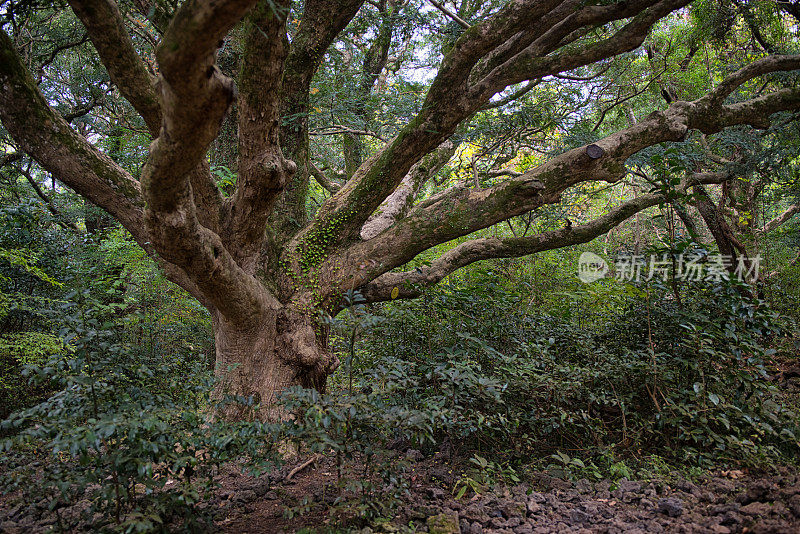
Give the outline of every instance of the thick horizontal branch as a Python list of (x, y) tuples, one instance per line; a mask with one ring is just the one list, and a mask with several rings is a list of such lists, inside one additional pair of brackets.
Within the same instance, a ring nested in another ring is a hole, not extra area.
[(507, 169), (491, 170), (485, 174), (491, 178), (495, 178), (503, 176), (507, 176), (516, 177), (520, 176), (524, 173), (509, 168), (505, 168)]
[(696, 109), (689, 126), (706, 134), (716, 133), (727, 127), (744, 124), (763, 129), (770, 127), (770, 115), (782, 111), (790, 111), (800, 109), (800, 87), (782, 89), (754, 99), (728, 105), (716, 106), (709, 102), (697, 101)]
[[(562, 191), (580, 182), (601, 180), (613, 182), (622, 178), (627, 172), (625, 163), (630, 156), (643, 149), (661, 142), (684, 140), (691, 128), (707, 131), (718, 131), (725, 127), (740, 124), (748, 124), (759, 127), (769, 124), (769, 116), (776, 111), (800, 108), (800, 88), (781, 90), (761, 97), (728, 106), (716, 105), (704, 99), (693, 102), (675, 101), (666, 111), (653, 113), (635, 125), (608, 136), (590, 145), (565, 152), (520, 176), (487, 189), (475, 190), (460, 188), (445, 192), (421, 203), (404, 219), (371, 240), (354, 244), (331, 260), (351, 267), (338, 271), (342, 281), (348, 287), (360, 286), (390, 270), (409, 261), (420, 253), (436, 245), (460, 237), (547, 204), (559, 202)], [(363, 257), (373, 260), (364, 268), (356, 268), (363, 263)]]
[[(690, 129), (697, 129), (707, 133), (714, 133), (726, 127), (744, 124), (763, 128), (769, 126), (769, 116), (776, 112), (800, 108), (800, 88), (790, 88), (738, 103), (725, 106), (704, 97), (694, 102), (676, 102), (663, 112), (655, 112), (637, 124), (602, 139), (591, 145), (564, 153), (514, 179), (486, 190), (468, 192), (456, 191), (452, 196), (432, 199), (429, 203), (435, 202), (442, 207), (438, 210), (442, 215), (459, 208), (467, 218), (460, 220), (463, 229), (474, 231), (481, 222), (494, 224), (499, 217), (517, 214), (537, 207), (538, 197), (530, 196), (520, 204), (520, 193), (527, 190), (524, 185), (534, 179), (542, 183), (542, 196), (558, 194), (567, 187), (586, 180), (600, 180), (613, 181), (622, 177), (625, 172), (624, 164), (628, 157), (644, 148), (665, 141), (679, 141), (686, 137)], [(416, 223), (433, 220), (433, 225), (416, 225), (415, 235), (427, 235), (439, 219), (430, 206)], [(764, 62), (761, 68), (748, 71), (749, 75), (756, 76), (766, 73), (768, 64), (771, 69), (794, 68), (794, 60)], [(506, 199), (505, 194), (517, 187), (522, 187), (513, 199)], [(440, 242), (460, 236), (455, 227)], [(590, 149), (598, 154), (589, 154)]]
[(368, 302), (391, 300), (392, 291), (396, 286), (399, 292), (397, 298), (413, 298), (419, 296), (425, 288), (436, 284), (449, 274), (460, 268), (478, 261), (496, 258), (519, 257), (545, 251), (588, 242), (597, 237), (604, 234), (634, 214), (663, 202), (664, 198), (658, 194), (648, 194), (629, 201), (613, 209), (605, 215), (583, 225), (567, 227), (528, 237), (514, 238), (490, 238), (470, 240), (455, 247), (438, 258), (428, 266), (414, 271), (385, 273), (372, 282), (365, 285), (361, 290)]
[(617, 181), (626, 174), (625, 161), (633, 154), (644, 148), (663, 141), (680, 141), (688, 132), (688, 112), (692, 107), (685, 102), (680, 105), (676, 104), (664, 112), (657, 112), (633, 126), (604, 138), (590, 145), (573, 149), (557, 156), (519, 176), (485, 189), (453, 188), (430, 198), (419, 204), (403, 219), (373, 239), (353, 244), (336, 259), (344, 265), (355, 266), (361, 263), (361, 258), (369, 257), (376, 261), (368, 269), (360, 270), (353, 268), (341, 270), (339, 275), (355, 277), (346, 280), (346, 284), (358, 286), (379, 275), (409, 261), (418, 254), (436, 245), (466, 235), (545, 205), (559, 202), (563, 191), (578, 183), (588, 181)]
[(70, 127), (63, 117), (50, 108), (16, 51), (12, 41), (5, 32), (0, 31), (0, 86), (4, 88), (0, 93), (0, 119), (16, 143), (45, 169), (70, 188), (107, 211), (118, 220), (141, 242), (146, 241), (142, 220), (142, 200), (138, 184), (134, 178)]
[(775, 55), (760, 59), (750, 64), (727, 77), (715, 88), (711, 91), (702, 99), (712, 105), (721, 103), (728, 96), (743, 84), (752, 79), (762, 75), (777, 71), (784, 71), (800, 69), (800, 55)]
[[(604, 215), (587, 223), (544, 232), (528, 237), (474, 239), (460, 244), (433, 261), (430, 266), (422, 267), (411, 271), (386, 273), (361, 288), (364, 297), (370, 302), (391, 300), (394, 287), (399, 291), (395, 298), (414, 298), (420, 295), (424, 289), (437, 283), (454, 271), (472, 263), (489, 259), (521, 257), (545, 251), (586, 243), (606, 233), (635, 214), (667, 201), (666, 197), (659, 193), (649, 193), (630, 200), (612, 209)], [(679, 186), (679, 191), (684, 192), (690, 187), (698, 184), (719, 183), (732, 177), (731, 173), (705, 173), (688, 176)]]

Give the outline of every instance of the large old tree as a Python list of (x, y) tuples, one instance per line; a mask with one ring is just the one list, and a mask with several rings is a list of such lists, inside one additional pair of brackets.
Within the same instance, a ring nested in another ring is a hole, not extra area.
[[(699, 99), (666, 94), (660, 110), (634, 117), (608, 135), (550, 156), (521, 172), (502, 168), (513, 154), (482, 170), (492, 181), (471, 180), (432, 194), (421, 194), (423, 187), (454, 155), (463, 125), (488, 110), (497, 109), (552, 79), (579, 81), (589, 68), (597, 75), (613, 67), (613, 59), (638, 52), (655, 25), (682, 18), (690, 0), (521, 0), (456, 7), (392, 0), (308, 0), (296, 6), (285, 0), (189, 0), (174, 4), (136, 0), (123, 9), (112, 0), (67, 0), (116, 90), (142, 118), (151, 139), (142, 168), (126, 170), (92, 137), (69, 122), (77, 114), (61, 113), (57, 96), (42, 91), (42, 71), (33, 69), (10, 10), (0, 34), (0, 118), (18, 153), (4, 146), (4, 159), (28, 156), (44, 171), (117, 219), (141, 246), (158, 259), (167, 277), (199, 300), (212, 313), (220, 391), (260, 399), (263, 417), (274, 415), (274, 393), (293, 384), (321, 388), (338, 363), (327, 348), (327, 333), (320, 314), (338, 312), (344, 292), (359, 289), (368, 302), (414, 297), (460, 267), (489, 258), (517, 257), (592, 240), (640, 211), (665, 201), (665, 190), (635, 195), (593, 220), (532, 235), (464, 238), (493, 225), (561, 202), (562, 196), (580, 184), (618, 182), (627, 175), (630, 157), (662, 142), (681, 142), (698, 131), (704, 138), (730, 127), (768, 128), (773, 113), (800, 109), (800, 87), (770, 73), (800, 69), (800, 56), (763, 51), (743, 67), (713, 80)], [(381, 142), (366, 142), (367, 100), (402, 47), (397, 11), (423, 8), (427, 16), (444, 18), (453, 31), (436, 46), (438, 65), (425, 71), (433, 77), (417, 110)], [(362, 31), (361, 75), (352, 85), (351, 116), (365, 118), (363, 127), (335, 125), (325, 131), (342, 134), (344, 170), (339, 172), (316, 163), (309, 123), (315, 76), (330, 53), (343, 54), (332, 45), (344, 31)], [(229, 189), (219, 188), (209, 165), (209, 149), (224, 135), (234, 145), (236, 179)], [(709, 167), (682, 171), (675, 192), (728, 179), (731, 173)], [(402, 269), (419, 254), (461, 237), (460, 243), (422, 266)], [(223, 74), (221, 45), (236, 42), (234, 79)], [(312, 179), (331, 192), (317, 208), (306, 204)], [(367, 8), (378, 14), (376, 24), (346, 29)], [(240, 417), (239, 409), (230, 404), (226, 416)]]

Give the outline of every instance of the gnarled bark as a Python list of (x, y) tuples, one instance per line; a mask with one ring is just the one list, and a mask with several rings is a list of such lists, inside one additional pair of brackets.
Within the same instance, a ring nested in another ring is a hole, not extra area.
[[(683, 142), (693, 129), (709, 134), (737, 124), (765, 128), (774, 112), (800, 109), (800, 88), (786, 87), (728, 104), (727, 98), (745, 82), (774, 71), (800, 69), (800, 56), (772, 56), (758, 60), (726, 78), (706, 96), (691, 102), (676, 101), (623, 130), (567, 152), (487, 188), (458, 187), (417, 202), (419, 189), (455, 152), (455, 144), (441, 144), (475, 113), (504, 103), (490, 100), (512, 84), (527, 83), (509, 98), (518, 98), (545, 79), (637, 48), (657, 21), (687, 4), (690, 0), (633, 0), (596, 5), (577, 0), (517, 0), (471, 25), (462, 20), (463, 33), (446, 51), (418, 114), (371, 157), (359, 157), (360, 167), (339, 187), (310, 165), (308, 133), (309, 87), (328, 47), (357, 13), (364, 0), (307, 0), (295, 34), (287, 36), (288, 1), (194, 0), (181, 3), (174, 14), (156, 8), (153, 19), (163, 37), (156, 50), (157, 73), (151, 73), (138, 55), (115, 0), (70, 0), (115, 85), (143, 118), (153, 139), (139, 181), (109, 158), (50, 107), (7, 34), (0, 30), (0, 118), (17, 146), (65, 184), (115, 217), (149, 253), (156, 255), (169, 278), (187, 289), (211, 311), (216, 338), (220, 400), (227, 393), (256, 397), (262, 408), (256, 414), (234, 403), (223, 409), (225, 417), (281, 417), (274, 396), (283, 388), (294, 385), (322, 388), (337, 362), (327, 349), (325, 327), (315, 322), (319, 310), (335, 311), (343, 292), (360, 287), (370, 301), (385, 300), (397, 286), (401, 298), (413, 296), (459, 267), (489, 258), (514, 257), (590, 240), (649, 206), (673, 199), (657, 193), (642, 195), (589, 222), (527, 237), (469, 239), (436, 259), (428, 267), (406, 272), (391, 272), (432, 247), (558, 201), (568, 188), (590, 181), (616, 182), (625, 175), (628, 157), (659, 142)], [(206, 154), (233, 102), (238, 100), (239, 180), (232, 196), (224, 199), (210, 175)], [(385, 65), (392, 35), (392, 10), (400, 3), (381, 0), (384, 18), (365, 62), (361, 88), (367, 92)], [(237, 86), (216, 65), (216, 48), (243, 19), (245, 39)], [(312, 171), (332, 194), (309, 221), (306, 201)], [(689, 177), (678, 189), (725, 179), (718, 172)], [(606, 34), (600, 41), (583, 38), (600, 27)], [(794, 207), (765, 227), (785, 221), (798, 210)], [(139, 9), (149, 12), (150, 0), (134, 0)]]
[(216, 352), (216, 372), (218, 383), (214, 396), (215, 400), (221, 403), (220, 412), (222, 416), (232, 420), (256, 418), (277, 419), (284, 415), (277, 402), (278, 395), (287, 388), (295, 386), (325, 390), (328, 375), (337, 367), (338, 361), (327, 347), (327, 329), (315, 324), (312, 318), (282, 307), (277, 310), (269, 310), (260, 315), (259, 319), (245, 326), (229, 320), (221, 313), (212, 313)]

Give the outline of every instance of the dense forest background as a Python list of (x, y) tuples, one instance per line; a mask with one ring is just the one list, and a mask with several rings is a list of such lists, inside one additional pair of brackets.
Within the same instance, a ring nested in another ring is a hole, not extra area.
[[(645, 479), (669, 476), (700, 477), (714, 470), (796, 468), (800, 450), (800, 218), (800, 124), (797, 110), (777, 113), (760, 128), (740, 124), (710, 136), (694, 131), (684, 141), (657, 143), (627, 158), (625, 178), (612, 183), (586, 181), (564, 191), (560, 200), (419, 253), (402, 271), (422, 270), (469, 238), (519, 238), (594, 222), (619, 204), (658, 193), (664, 197), (591, 241), (519, 257), (472, 262), (407, 301), (398, 289), (384, 302), (367, 302), (365, 287), (351, 287), (331, 314), (320, 311), (318, 320), (330, 328), (328, 343), (340, 362), (323, 392), (298, 386), (283, 391), (278, 404), (291, 418), (264, 421), (256, 397), (215, 395), (215, 340), (210, 313), (195, 298), (167, 279), (151, 251), (145, 251), (115, 219), (61, 183), (0, 128), (0, 407), (3, 487), (28, 516), (52, 514), (54, 529), (94, 528), (129, 532), (212, 528), (215, 510), (206, 503), (231, 465), (258, 476), (309, 457), (328, 458), (337, 474), (336, 501), (285, 503), (288, 517), (330, 508), (339, 528), (380, 524), (404, 500), (416, 456), (436, 456), (448, 469), (438, 480), (453, 499), (468, 499), (543, 471), (564, 480)], [(433, 154), (426, 179), (403, 184), (420, 204), (453, 187), (480, 190), (520, 175), (559, 154), (594, 142), (678, 101), (697, 100), (737, 69), (768, 55), (800, 54), (798, 9), (794, 3), (699, 0), (656, 23), (641, 48), (573, 71), (512, 86), (475, 112)], [(305, 214), (309, 218), (419, 112), (441, 57), (471, 23), (498, 10), (495, 2), (434, 2), (382, 0), (365, 3), (325, 55), (311, 84), (308, 129), (311, 155)], [(57, 2), (3, 2), (2, 24), (47, 99), (72, 127), (134, 176), (145, 162), (150, 136), (144, 122), (116, 89), (73, 11)], [(177, 9), (177, 3), (121, 2), (119, 6), (140, 56), (153, 63), (160, 17)], [(235, 105), (209, 149), (206, 160), (223, 196), (231, 195), (239, 179)], [(751, 79), (732, 94), (733, 102), (798, 82), (797, 70)], [(220, 45), (216, 61), (225, 74), (237, 77), (244, 29), (237, 25)], [(605, 277), (587, 284), (578, 277), (582, 253), (596, 253), (612, 267)], [(646, 261), (639, 279), (621, 276), (619, 260), (635, 255)], [(744, 279), (725, 267), (714, 276), (708, 268), (719, 254), (747, 267)], [(688, 257), (705, 265), (708, 275), (689, 280), (677, 265)], [(682, 177), (706, 173), (725, 177), (691, 189), (679, 187)], [(221, 402), (239, 405), (240, 420), (213, 417)], [(660, 275), (645, 276), (651, 258), (668, 261)], [(303, 6), (294, 5), (287, 24), (296, 25)]]

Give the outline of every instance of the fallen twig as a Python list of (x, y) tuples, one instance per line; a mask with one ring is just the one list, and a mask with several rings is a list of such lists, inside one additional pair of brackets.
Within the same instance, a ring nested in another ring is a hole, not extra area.
[(316, 454), (301, 464), (296, 467), (292, 469), (286, 477), (285, 480), (292, 480), (293, 476), (297, 474), (315, 462), (319, 459), (321, 455)]

